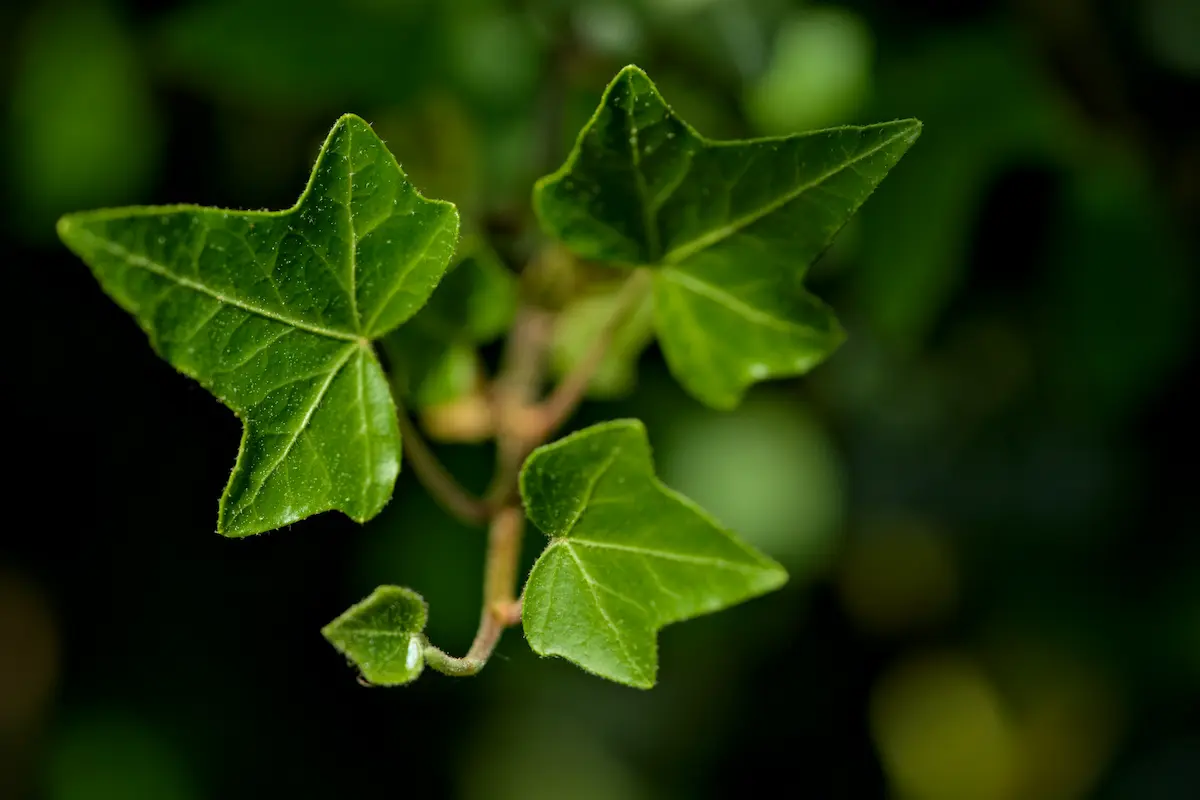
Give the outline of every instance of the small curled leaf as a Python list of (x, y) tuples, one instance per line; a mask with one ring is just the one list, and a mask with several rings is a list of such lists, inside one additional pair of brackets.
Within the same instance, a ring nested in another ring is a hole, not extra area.
[(418, 678), (424, 667), (425, 638), (423, 633), (427, 620), (427, 605), (419, 594), (404, 587), (385, 585), (377, 588), (365, 599), (322, 628), (321, 634), (359, 670), (363, 680), (370, 685), (385, 686), (403, 685)]

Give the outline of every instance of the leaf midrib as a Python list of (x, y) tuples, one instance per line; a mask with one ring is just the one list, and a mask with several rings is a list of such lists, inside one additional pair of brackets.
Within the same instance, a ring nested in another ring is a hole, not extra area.
[[(562, 540), (562, 544), (565, 546), (586, 584), (592, 597), (594, 605), (604, 621), (612, 632), (621, 651), (625, 658), (627, 663), (643, 683), (651, 683), (639, 660), (634, 658), (621, 631), (609, 615), (597, 592), (597, 587), (612, 591), (593, 579), (569, 542)], [(644, 607), (634, 603), (635, 606), (645, 611)], [(626, 598), (622, 598), (628, 602), (632, 602)]]
[[(677, 264), (733, 235), (792, 202), (801, 195), (841, 172), (868, 158), (906, 135), (910, 131), (903, 129), (832, 169), (780, 196), (771, 202), (720, 227), (673, 248), (660, 261), (664, 264)], [(711, 148), (727, 145), (702, 140), (702, 147)], [(740, 142), (733, 142), (728, 145), (741, 144)]]
[(675, 283), (685, 290), (705, 297), (750, 321), (786, 334), (807, 334), (814, 330), (810, 327), (799, 325), (772, 315), (750, 305), (726, 290), (693, 275), (672, 267), (665, 267), (660, 271), (661, 279)]
[(324, 327), (293, 318), (281, 313), (260, 307), (235, 297), (228, 296), (198, 281), (178, 275), (163, 265), (141, 255), (132, 252), (113, 241), (81, 227), (78, 233), (92, 240), (96, 246), (123, 260), (133, 267), (143, 269), (193, 291), (209, 296), (221, 303), (232, 306), (256, 315), (325, 337), (362, 344), (366, 341), (357, 334)]
[(253, 506), (263, 488), (287, 458), (297, 442), (307, 429), (313, 417), (326, 396), (331, 385), (355, 353), (362, 351), (358, 347), (348, 346), (332, 365), (325, 380), (318, 390), (315, 396), (282, 452), (268, 468), (251, 493), (238, 504), (247, 511)]
[(637, 555), (719, 568), (748, 573), (757, 573), (770, 572), (771, 570), (765, 567), (735, 562), (715, 557), (696, 556), (668, 551), (611, 543), (588, 539), (582, 539), (577, 536), (567, 542), (571, 545), (581, 545), (594, 548), (625, 552)]
[(358, 629), (344, 629), (344, 630), (331, 632), (330, 635), (357, 636), (376, 636), (392, 638), (407, 637), (411, 637), (415, 635), (413, 631), (403, 630)]

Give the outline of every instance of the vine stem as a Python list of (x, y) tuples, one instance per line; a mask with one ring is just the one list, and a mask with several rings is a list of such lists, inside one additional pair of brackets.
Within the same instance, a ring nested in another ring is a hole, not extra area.
[(506, 628), (520, 621), (519, 613), (513, 614), (518, 602), (515, 595), (521, 541), (525, 520), (523, 511), (516, 507), (508, 507), (494, 514), (489, 529), (488, 546), (484, 584), (484, 596), (479, 625), (474, 639), (465, 657), (454, 657), (431, 645), (425, 648), (426, 663), (433, 669), (451, 676), (469, 676), (477, 673), (485, 666)]
[(426, 663), (433, 669), (451, 676), (475, 675), (486, 665), (506, 628), (520, 623), (519, 602), (516, 598), (517, 573), (525, 515), (519, 504), (511, 502), (521, 462), (525, 456), (523, 440), (514, 421), (535, 397), (541, 385), (554, 317), (547, 311), (526, 304), (519, 308), (508, 338), (500, 372), (493, 385), (492, 399), (497, 441), (497, 468), (485, 505), (490, 514), (482, 609), (476, 635), (465, 657), (455, 657), (430, 644), (425, 649)]
[(568, 420), (582, 401), (591, 381), (622, 326), (629, 320), (644, 300), (651, 284), (651, 272), (644, 267), (639, 267), (632, 272), (622, 285), (615, 300), (613, 312), (610, 316), (584, 356), (562, 380), (546, 400), (536, 408), (535, 427), (528, 436), (535, 446), (543, 442)]
[(487, 522), (491, 514), (487, 504), (464, 489), (444, 467), (433, 453), (416, 426), (403, 408), (398, 407), (397, 418), (405, 453), (419, 480), (442, 507), (451, 514), (468, 524), (479, 525)]
[(531, 306), (524, 306), (519, 309), (508, 339), (501, 370), (493, 387), (493, 410), (495, 421), (497, 452), (496, 471), (483, 501), (494, 509), (513, 504), (521, 462), (532, 448), (527, 436), (529, 411), (539, 392), (545, 371), (546, 357), (553, 332), (554, 315), (547, 310)]
[(475, 675), (486, 665), (506, 628), (520, 624), (522, 600), (516, 597), (517, 575), (525, 517), (516, 495), (519, 472), (525, 457), (568, 419), (582, 400), (590, 382), (620, 328), (643, 300), (651, 277), (644, 267), (634, 270), (620, 290), (612, 314), (585, 355), (543, 402), (535, 402), (542, 384), (555, 317), (549, 311), (529, 305), (520, 307), (508, 338), (500, 372), (495, 381), (492, 396), (497, 446), (496, 473), (482, 502), (466, 493), (444, 470), (415, 431), (415, 426), (402, 414), (416, 447), (411, 455), (419, 477), (441, 502), (459, 515), (476, 519), (481, 515), (490, 520), (481, 615), (476, 635), (466, 655), (457, 658), (428, 643), (424, 651), (427, 664), (434, 670), (453, 676)]

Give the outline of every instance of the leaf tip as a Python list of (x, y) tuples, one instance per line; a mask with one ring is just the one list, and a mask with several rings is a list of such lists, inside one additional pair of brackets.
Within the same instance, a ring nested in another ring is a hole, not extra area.
[(373, 131), (371, 124), (357, 114), (351, 113), (345, 113), (338, 118), (332, 128), (335, 130), (341, 127), (354, 125), (356, 127), (365, 128)]
[(923, 124), (919, 119), (913, 118), (907, 118), (894, 121), (891, 125), (895, 126), (896, 133), (892, 140), (899, 140), (903, 141), (906, 147), (910, 146), (918, 139), (922, 132), (923, 128)]
[(77, 240), (77, 236), (80, 229), (79, 222), (80, 215), (76, 213), (70, 213), (62, 216), (57, 220), (55, 228), (58, 238), (65, 244), (73, 249), (73, 243)]

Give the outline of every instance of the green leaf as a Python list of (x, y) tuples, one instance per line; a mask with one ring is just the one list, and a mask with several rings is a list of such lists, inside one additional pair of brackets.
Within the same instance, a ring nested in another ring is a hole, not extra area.
[(360, 523), (376, 515), (390, 498), (400, 464), (400, 440), (391, 395), (370, 342), (409, 319), (426, 301), (445, 270), (457, 239), (458, 217), (452, 204), (422, 198), (367, 123), (351, 114), (339, 119), (322, 147), (309, 183), (294, 208), (281, 212), (241, 212), (191, 206), (137, 207), (72, 214), (59, 220), (58, 235), (89, 265), (107, 293), (136, 318), (158, 353), (181, 372), (196, 379), (245, 421), (239, 456), (219, 506), (217, 530), (226, 536), (243, 536), (277, 528), (321, 511), (339, 509)]
[(484, 242), (473, 240), (464, 245), (462, 258), (453, 266), (426, 305), (409, 323), (389, 334), (383, 342), (395, 381), (406, 398), (419, 407), (448, 403), (477, 389), (480, 365), (476, 347), (500, 337), (511, 323), (517, 304), (517, 285), (515, 277)]
[[(574, 299), (557, 314), (551, 345), (551, 365), (555, 375), (564, 376), (589, 354), (596, 339), (602, 332), (617, 306), (620, 289), (619, 285), (595, 290)], [(615, 398), (632, 391), (636, 382), (636, 367), (639, 356), (653, 338), (653, 300), (648, 293), (641, 303), (616, 330), (589, 383), (588, 395), (597, 398)]]
[(370, 684), (381, 686), (401, 685), (415, 680), (423, 670), (425, 641), (423, 633), (428, 617), (426, 603), (420, 595), (408, 588), (387, 585), (378, 587), (365, 599), (322, 628), (321, 633), (332, 645), (359, 669), (363, 679)]
[(689, 392), (709, 405), (725, 409), (737, 404), (748, 385), (767, 378), (802, 374), (826, 358), (845, 337), (831, 310), (801, 286), (806, 270), (920, 134), (921, 124), (913, 119), (860, 127), (842, 127), (779, 138), (721, 142), (705, 139), (672, 112), (644, 72), (630, 65), (613, 80), (562, 168), (537, 182), (533, 204), (544, 229), (582, 257), (627, 266), (655, 266), (655, 326), (670, 369)]
[(541, 655), (559, 655), (600, 676), (641, 689), (654, 685), (657, 669), (656, 631), (667, 624), (715, 611), (782, 586), (788, 577), (782, 567), (739, 540), (689, 500), (663, 485), (655, 476), (646, 431), (638, 420), (620, 420), (593, 426), (535, 451), (525, 464), (519, 481), (527, 515), (552, 541), (536, 562), (524, 590), (523, 629), (532, 649)]

